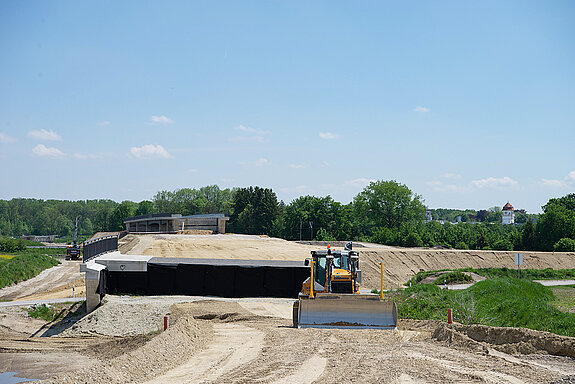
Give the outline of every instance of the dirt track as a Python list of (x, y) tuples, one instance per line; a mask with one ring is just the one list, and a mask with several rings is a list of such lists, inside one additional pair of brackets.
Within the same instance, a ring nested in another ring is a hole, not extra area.
[[(288, 303), (268, 301), (284, 308), (284, 317), (272, 317), (255, 314), (243, 305), (258, 306), (264, 311), (269, 302), (244, 300), (214, 300), (175, 304), (170, 308), (172, 327), (135, 349), (110, 359), (102, 359), (86, 369), (61, 374), (47, 382), (62, 383), (88, 382), (99, 383), (146, 382), (153, 383), (233, 383), (256, 382), (274, 383), (349, 382), (407, 383), (460, 382), (517, 383), (545, 383), (575, 374), (575, 363), (569, 358), (544, 355), (514, 356), (495, 350), (492, 345), (464, 338), (440, 341), (431, 337), (438, 324), (431, 322), (402, 322), (398, 331), (367, 330), (350, 330), (294, 329), (290, 327)], [(134, 314), (131, 309), (122, 308), (137, 303), (151, 305), (155, 302), (161, 302), (162, 298), (132, 298), (110, 297), (106, 305), (122, 314), (122, 322), (129, 322)], [(78, 328), (90, 333), (113, 328), (114, 324), (106, 324), (86, 319), (78, 322)], [(110, 345), (99, 345), (100, 355), (104, 355)]]
[[(209, 299), (198, 297), (127, 297), (107, 296), (104, 305), (82, 319), (47, 325), (41, 320), (29, 319), (24, 311), (14, 307), (0, 309), (0, 371), (19, 371), (25, 377), (46, 379), (52, 383), (203, 382), (225, 383), (242, 382), (288, 383), (338, 382), (427, 383), (439, 382), (544, 383), (575, 375), (575, 358), (548, 355), (548, 352), (564, 354), (552, 348), (575, 350), (575, 339), (531, 331), (456, 326), (450, 327), (434, 322), (400, 321), (399, 331), (291, 329), (291, 300), (262, 298), (246, 299)], [(155, 256), (258, 259), (304, 259), (315, 246), (253, 236), (220, 235), (214, 236), (161, 236), (126, 237), (122, 248), (125, 252)], [(399, 249), (365, 244), (360, 250), (361, 267), (364, 271), (364, 285), (376, 286), (379, 279), (379, 261), (384, 259), (389, 287), (403, 282), (420, 269), (454, 268), (468, 266), (513, 266), (513, 253), (497, 252), (463, 252)], [(4, 298), (22, 299), (71, 295), (70, 284), (79, 281), (78, 262), (68, 262), (43, 273), (36, 280), (0, 291)], [(575, 254), (525, 254), (525, 268), (575, 268)], [(170, 313), (171, 328), (166, 332), (157, 333), (166, 313)]]

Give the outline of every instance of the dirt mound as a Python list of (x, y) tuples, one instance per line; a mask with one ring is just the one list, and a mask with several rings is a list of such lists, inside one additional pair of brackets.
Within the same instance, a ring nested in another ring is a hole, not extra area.
[(156, 331), (162, 327), (163, 323), (163, 318), (170, 310), (171, 303), (167, 301), (164, 303), (153, 303), (139, 304), (128, 302), (123, 302), (121, 297), (111, 300), (107, 295), (103, 300), (103, 304), (94, 311), (84, 317), (68, 329), (62, 332), (61, 336), (72, 337), (96, 335), (113, 336), (133, 336), (150, 333)]
[[(211, 339), (211, 327), (208, 321), (201, 324), (188, 313), (180, 310), (175, 305), (172, 310), (171, 325), (169, 329), (159, 334), (134, 350), (120, 355), (115, 350), (122, 341), (106, 343), (98, 346), (100, 356), (109, 356), (101, 362), (89, 368), (59, 375), (44, 382), (51, 383), (76, 383), (80, 382), (99, 383), (114, 383), (143, 382), (151, 379), (188, 360), (190, 356), (203, 347), (206, 342)], [(134, 346), (142, 343), (137, 339), (130, 339), (126, 341)]]
[(180, 233), (186, 235), (210, 235), (214, 233), (212, 230), (185, 230), (180, 232)]
[(111, 236), (118, 236), (123, 232), (121, 231), (118, 231), (114, 232), (99, 232), (95, 233), (92, 237), (86, 240), (86, 242), (97, 239), (102, 237)]
[(575, 338), (557, 335), (547, 332), (538, 331), (522, 328), (492, 327), (481, 325), (470, 325), (438, 323), (437, 327), (433, 333), (432, 337), (441, 341), (446, 341), (453, 344), (475, 349), (483, 349), (488, 346), (505, 353), (512, 354), (534, 354), (547, 353), (553, 355), (571, 357), (575, 357)]

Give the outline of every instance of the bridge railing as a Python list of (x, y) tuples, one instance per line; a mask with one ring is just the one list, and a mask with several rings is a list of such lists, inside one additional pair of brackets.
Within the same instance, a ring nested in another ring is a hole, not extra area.
[(92, 240), (84, 243), (83, 248), (83, 263), (101, 254), (118, 250), (118, 243), (119, 235), (109, 235)]

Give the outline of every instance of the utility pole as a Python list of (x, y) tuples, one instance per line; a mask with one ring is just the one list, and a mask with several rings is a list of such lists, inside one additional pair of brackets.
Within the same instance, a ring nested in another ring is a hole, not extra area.
[(310, 231), (310, 240), (313, 240), (313, 222), (311, 221), (309, 221)]

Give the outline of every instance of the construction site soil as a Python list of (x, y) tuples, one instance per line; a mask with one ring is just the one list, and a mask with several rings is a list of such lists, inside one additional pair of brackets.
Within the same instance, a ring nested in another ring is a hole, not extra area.
[[(291, 306), (294, 300), (267, 298), (232, 299), (182, 296), (109, 296), (95, 311), (86, 315), (73, 303), (64, 319), (55, 323), (29, 318), (23, 307), (0, 307), (0, 372), (13, 371), (26, 378), (41, 379), (48, 383), (310, 383), (314, 382), (440, 383), (449, 382), (486, 383), (575, 383), (575, 339), (527, 329), (453, 325), (432, 321), (399, 320), (398, 330), (295, 329), (291, 327)], [(124, 237), (121, 249), (124, 253), (172, 257), (302, 260), (319, 245), (297, 243), (257, 236), (222, 235), (146, 235)], [(364, 276), (363, 286), (377, 288), (379, 284), (379, 261), (385, 262), (387, 289), (401, 285), (419, 270), (472, 267), (513, 267), (513, 253), (506, 252), (400, 249), (363, 243), (358, 249)], [(0, 300), (20, 300), (71, 296), (70, 285), (80, 281), (79, 274), (65, 272), (67, 268), (79, 270), (79, 262), (66, 262), (35, 278), (35, 284), (25, 282), (0, 291)], [(524, 253), (524, 268), (575, 268), (575, 254)], [(170, 325), (167, 331), (161, 331), (164, 317), (169, 313)]]

